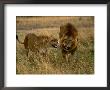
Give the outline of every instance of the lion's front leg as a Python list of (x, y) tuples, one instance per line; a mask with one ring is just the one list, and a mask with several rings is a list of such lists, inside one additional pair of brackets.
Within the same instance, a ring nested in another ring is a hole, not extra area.
[(66, 53), (63, 49), (62, 51), (62, 55), (64, 60), (66, 60)]
[(70, 55), (71, 57), (70, 53), (66, 52), (67, 51), (62, 50), (62, 55), (65, 61), (68, 62), (70, 59)]
[(26, 49), (26, 55), (28, 58), (29, 54), (28, 56), (29, 50), (30, 49)]

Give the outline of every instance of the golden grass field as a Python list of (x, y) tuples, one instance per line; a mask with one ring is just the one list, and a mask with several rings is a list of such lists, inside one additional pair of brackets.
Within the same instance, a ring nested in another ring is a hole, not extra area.
[(17, 18), (16, 16), (16, 32), (19, 38), (19, 40), (23, 42), (25, 37), (28, 33), (34, 33), (37, 35), (43, 35), (52, 36), (58, 39), (59, 38), (59, 34), (60, 26), (63, 24), (68, 23), (68, 22), (73, 24), (77, 29), (79, 34), (78, 35), (79, 40), (77, 52), (76, 50), (75, 54), (71, 57), (73, 57), (71, 61), (69, 62), (65, 62), (63, 59), (62, 54), (60, 49), (50, 47), (49, 49), (48, 47), (48, 54), (46, 58), (33, 54), (35, 53), (30, 52), (29, 54), (30, 54), (28, 58), (26, 55), (24, 45), (19, 43), (20, 42), (16, 41), (16, 74), (94, 74), (94, 17), (90, 16), (81, 17), (81, 16), (74, 17), (70, 16), (66, 17), (54, 17), (45, 16), (37, 17), (22, 17), (18, 16)]

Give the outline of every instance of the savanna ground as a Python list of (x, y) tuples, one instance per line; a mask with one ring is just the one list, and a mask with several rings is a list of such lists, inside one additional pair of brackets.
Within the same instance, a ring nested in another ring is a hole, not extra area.
[(67, 23), (72, 23), (77, 29), (79, 33), (78, 37), (79, 39), (78, 48), (74, 55), (73, 56), (72, 60), (69, 62), (65, 62), (63, 59), (62, 54), (60, 49), (54, 48), (48, 48), (48, 55), (46, 59), (43, 57), (36, 55), (31, 52), (28, 54), (30, 54), (28, 58), (26, 55), (24, 45), (19, 43), (20, 42), (16, 41), (16, 74), (94, 74), (94, 17), (90, 16), (82, 17), (79, 16), (75, 17), (37, 17), (22, 17), (18, 16), (17, 18), (16, 16), (16, 31), (18, 36), (21, 42), (22, 41), (23, 43), (26, 34), (30, 33), (34, 33), (37, 35), (45, 35), (52, 36), (58, 39), (59, 35), (60, 25)]

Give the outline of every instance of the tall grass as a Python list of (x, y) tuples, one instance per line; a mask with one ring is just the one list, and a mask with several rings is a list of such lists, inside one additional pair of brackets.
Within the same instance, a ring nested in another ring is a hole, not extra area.
[(78, 35), (79, 41), (77, 50), (72, 57), (72, 59), (68, 62), (65, 61), (62, 56), (61, 50), (59, 49), (54, 48), (50, 47), (48, 48), (48, 52), (46, 57), (42, 57), (42, 55), (38, 55), (32, 52), (29, 52), (29, 57), (26, 56), (24, 45), (19, 43), (20, 42), (16, 42), (17, 45), (16, 50), (16, 73), (19, 74), (94, 74), (94, 17), (84, 17), (78, 16), (76, 17), (16, 17), (17, 25), (17, 34), (19, 37), (20, 41), (24, 42), (23, 41), (24, 39), (26, 34), (30, 33), (34, 33), (37, 35), (43, 35), (52, 36), (58, 39), (59, 37), (59, 26), (63, 24), (69, 22), (75, 25), (75, 26), (78, 30), (79, 34)]

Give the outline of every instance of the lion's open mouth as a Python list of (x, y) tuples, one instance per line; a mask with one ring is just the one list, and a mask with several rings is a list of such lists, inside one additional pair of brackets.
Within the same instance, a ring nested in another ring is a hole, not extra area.
[(65, 52), (66, 51), (70, 51), (71, 49), (71, 47), (64, 47)]

